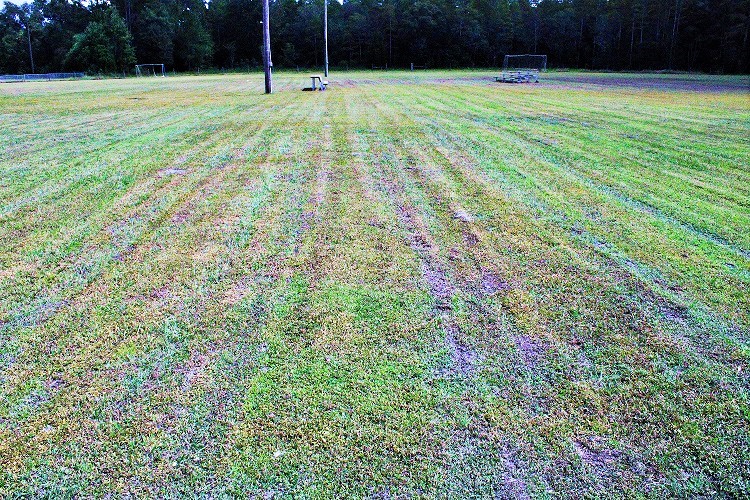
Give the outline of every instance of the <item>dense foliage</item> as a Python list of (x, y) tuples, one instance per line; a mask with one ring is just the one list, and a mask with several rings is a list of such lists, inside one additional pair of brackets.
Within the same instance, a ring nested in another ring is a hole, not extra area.
[[(330, 3), (329, 57), (333, 66), (352, 67), (427, 65), (433, 67), (498, 66), (506, 53), (547, 53), (551, 66), (605, 69), (672, 69), (746, 73), (750, 67), (750, 0), (540, 0), (469, 0), (461, 3), (444, 0), (348, 0)], [(0, 14), (0, 72), (36, 72), (69, 69), (110, 72), (132, 71), (132, 62), (164, 63), (172, 70), (194, 70), (207, 67), (231, 69), (259, 65), (261, 57), (260, 0), (112, 0), (112, 4), (74, 0), (38, 0), (21, 6), (7, 2)], [(273, 0), (272, 5), (272, 42), (275, 66), (286, 67), (321, 65), (322, 55), (322, 0)]]

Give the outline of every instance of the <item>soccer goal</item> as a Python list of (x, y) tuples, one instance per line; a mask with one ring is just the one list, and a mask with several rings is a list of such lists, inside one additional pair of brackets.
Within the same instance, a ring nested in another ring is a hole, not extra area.
[(166, 77), (164, 64), (139, 64), (135, 65), (136, 75), (137, 77), (154, 76)]
[(547, 62), (547, 55), (538, 55), (524, 54), (522, 55), (505, 55), (501, 76), (496, 77), (496, 81), (512, 83), (528, 83), (533, 82), (538, 83), (540, 73), (546, 70)]

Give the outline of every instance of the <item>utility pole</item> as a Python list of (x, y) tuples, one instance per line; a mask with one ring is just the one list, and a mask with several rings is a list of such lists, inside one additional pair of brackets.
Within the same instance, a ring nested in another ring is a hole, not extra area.
[(328, 0), (324, 0), (324, 75), (327, 79), (329, 75), (328, 43)]
[(263, 0), (263, 58), (265, 77), (265, 93), (268, 94), (272, 93), (273, 89), (272, 84), (272, 64), (271, 57), (270, 34), (269, 0)]
[(27, 36), (29, 54), (31, 67), (31, 72), (35, 74), (35, 68), (33, 56), (31, 37), (30, 30), (29, 21), (26, 26)]
[(33, 55), (31, 35), (31, 27), (33, 11), (33, 8), (31, 4), (26, 4), (21, 7), (21, 11), (17, 14), (18, 18), (18, 21), (24, 25), (26, 31), (29, 56), (31, 69), (31, 73), (35, 73), (35, 67)]

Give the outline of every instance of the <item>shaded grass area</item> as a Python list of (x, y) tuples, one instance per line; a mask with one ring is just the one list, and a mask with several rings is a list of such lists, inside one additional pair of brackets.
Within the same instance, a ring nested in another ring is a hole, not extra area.
[(750, 106), (735, 77), (723, 77), (728, 90), (703, 88), (706, 79), (687, 76), (555, 74), (538, 86), (507, 86), (475, 72), (343, 73), (325, 93), (301, 93), (304, 76), (280, 74), (278, 93), (265, 97), (257, 74), (0, 86), (0, 171), (0, 492), (13, 495), (181, 495), (490, 497), (750, 495), (748, 384), (750, 312), (750, 145)]

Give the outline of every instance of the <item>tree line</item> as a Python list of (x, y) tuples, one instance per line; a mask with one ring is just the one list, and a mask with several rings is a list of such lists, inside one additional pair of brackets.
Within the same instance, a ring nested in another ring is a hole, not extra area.
[[(507, 53), (547, 53), (550, 67), (620, 70), (683, 70), (731, 73), (750, 71), (750, 0), (462, 0), (331, 0), (329, 4), (329, 50), (331, 65), (339, 68), (407, 67), (411, 64), (430, 67), (498, 67)], [(37, 0), (22, 5), (7, 3), (0, 12), (0, 73), (83, 71), (91, 73), (132, 73), (134, 63), (163, 63), (172, 71), (255, 68), (261, 64), (261, 0), (94, 0)], [(278, 67), (315, 67), (322, 65), (322, 0), (272, 0), (271, 28), (274, 65)]]

